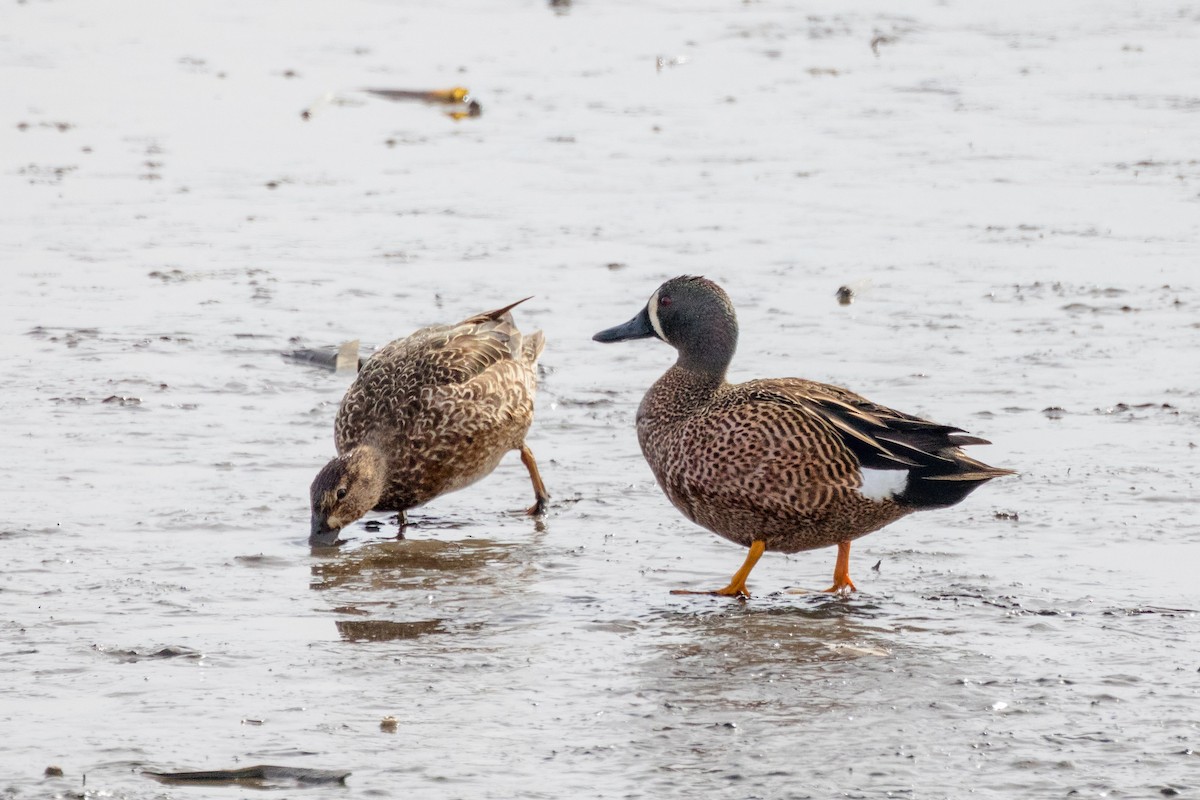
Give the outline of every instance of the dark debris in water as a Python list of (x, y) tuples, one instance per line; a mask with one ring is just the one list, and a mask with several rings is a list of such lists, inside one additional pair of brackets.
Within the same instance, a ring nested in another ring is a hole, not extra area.
[(1123, 313), (1135, 312), (1141, 310), (1126, 304), (1118, 305), (1096, 305), (1076, 302), (1063, 306), (1062, 310), (1072, 313), (1090, 313), (1094, 314), (1118, 312)]
[[(394, 102), (413, 101), (445, 108), (446, 115), (455, 120), (482, 116), (482, 104), (464, 87), (456, 86), (448, 89), (432, 90), (417, 90), (386, 88), (365, 88), (358, 90), (367, 95)], [(301, 120), (310, 121), (319, 109), (332, 105), (350, 105), (358, 103), (339, 97), (332, 92), (326, 94), (300, 113)]]
[[(1124, 300), (1131, 290), (1112, 286), (1035, 281), (1031, 283), (1010, 285), (1008, 292), (992, 292), (988, 297), (994, 301), (1009, 301), (1024, 302), (1048, 299), (1067, 300), (1060, 308), (1069, 312), (1100, 313), (1127, 313), (1138, 309)], [(1157, 287), (1143, 287), (1144, 293), (1154, 296), (1142, 301), (1158, 307), (1160, 300), (1171, 306), (1179, 305), (1176, 290), (1170, 284)], [(1053, 235), (1095, 236), (1095, 231), (1061, 231), (1053, 230), (1048, 232)], [(1021, 225), (1013, 229), (1022, 234), (1037, 233), (1039, 237), (1044, 234), (1038, 226)], [(987, 226), (987, 232), (1003, 232), (1008, 229), (1001, 226)]]
[[(1180, 410), (1174, 405), (1164, 402), (1152, 402), (1132, 403), (1118, 402), (1110, 406), (1092, 408), (1092, 413), (1104, 416), (1111, 416), (1123, 414), (1132, 414), (1138, 411), (1157, 411), (1176, 416), (1180, 414)], [(1073, 413), (1060, 406), (1049, 406), (1040, 411), (1047, 419), (1056, 420)]]
[(53, 328), (42, 326), (38, 326), (28, 331), (27, 335), (32, 338), (55, 343), (63, 343), (69, 348), (75, 348), (83, 341), (96, 339), (101, 335), (98, 328), (78, 328), (74, 329), (62, 328)]
[(1123, 402), (1118, 402), (1112, 406), (1094, 409), (1094, 412), (1102, 415), (1110, 415), (1128, 413), (1138, 410), (1160, 410), (1175, 415), (1179, 415), (1179, 410), (1174, 406), (1168, 403), (1156, 403), (1150, 402), (1130, 404)]
[(149, 272), (148, 277), (157, 279), (164, 283), (181, 283), (189, 280), (190, 276), (182, 270), (175, 268), (176, 269), (156, 270)]
[(1119, 609), (1106, 609), (1100, 612), (1104, 616), (1118, 616), (1131, 617), (1147, 615), (1158, 615), (1168, 617), (1192, 617), (1200, 613), (1196, 610), (1148, 606)]
[(21, 132), (26, 132), (32, 128), (49, 129), (59, 132), (66, 132), (76, 127), (75, 124), (63, 121), (41, 121), (33, 123), (23, 121), (16, 124), (16, 128)]
[(78, 169), (78, 165), (43, 165), (31, 163), (18, 170), (18, 174), (26, 176), (30, 184), (48, 184), (52, 185), (60, 183), (65, 177)]
[(1080, 613), (1076, 611), (1051, 608), (1041, 608), (1035, 609), (1025, 608), (1017, 598), (1009, 596), (1002, 596), (995, 598), (980, 598), (980, 602), (984, 605), (988, 605), (1003, 609), (1014, 615), (1049, 616), (1062, 616), (1071, 617), (1076, 616)]
[(305, 785), (344, 784), (351, 772), (295, 767), (267, 765), (257, 765), (238, 769), (182, 772), (158, 772), (147, 770), (144, 774), (163, 783), (220, 784), (233, 783), (250, 785), (262, 788), (270, 788), (274, 785)]
[(155, 651), (140, 651), (131, 649), (123, 650), (110, 650), (98, 645), (93, 645), (93, 650), (112, 657), (124, 663), (133, 663), (150, 660), (161, 660), (178, 658), (187, 659), (203, 659), (203, 654), (191, 648), (175, 645), (163, 647)]
[(1033, 608), (1027, 607), (1028, 601), (1009, 595), (994, 596), (990, 597), (978, 592), (960, 591), (925, 596), (923, 599), (932, 602), (951, 601), (957, 603), (972, 601), (982, 606), (989, 606), (1002, 609), (1015, 616), (1083, 617), (1095, 614), (1108, 617), (1134, 617), (1146, 615), (1155, 615), (1167, 617), (1192, 617), (1198, 615), (1200, 611), (1191, 609), (1149, 606), (1141, 606), (1125, 608), (1104, 608), (1083, 610), (1051, 607)]
[[(302, 348), (280, 354), (284, 359), (298, 363), (309, 364), (333, 371), (338, 368), (340, 348)], [(367, 357), (358, 357), (358, 370), (366, 363)]]

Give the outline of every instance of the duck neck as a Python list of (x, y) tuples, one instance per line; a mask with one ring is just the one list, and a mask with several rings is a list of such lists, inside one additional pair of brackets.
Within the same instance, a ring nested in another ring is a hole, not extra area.
[(724, 373), (718, 374), (706, 371), (699, 371), (682, 366), (677, 363), (660, 380), (670, 384), (678, 399), (677, 402), (685, 402), (690, 400), (695, 403), (706, 402), (725, 384)]
[(708, 406), (724, 384), (723, 375), (689, 369), (677, 363), (665, 372), (648, 390), (639, 407), (636, 418), (641, 432), (643, 424), (667, 425), (688, 420)]
[(715, 320), (710, 320), (701, 336), (690, 337), (685, 330), (678, 338), (684, 343), (678, 348), (677, 368), (695, 374), (697, 380), (703, 382), (713, 382), (716, 387), (724, 382), (728, 367), (736, 350), (738, 334), (736, 322), (732, 317), (719, 317)]

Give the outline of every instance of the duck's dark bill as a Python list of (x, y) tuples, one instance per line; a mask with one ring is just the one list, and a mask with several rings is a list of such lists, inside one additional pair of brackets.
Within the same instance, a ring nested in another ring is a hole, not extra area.
[(340, 530), (331, 528), (323, 521), (313, 517), (312, 524), (309, 540), (310, 545), (315, 546), (333, 546), (337, 541)]
[(639, 314), (626, 323), (601, 331), (593, 336), (594, 340), (600, 342), (613, 342), (634, 339), (652, 337), (656, 335), (652, 326), (647, 309), (643, 308)]

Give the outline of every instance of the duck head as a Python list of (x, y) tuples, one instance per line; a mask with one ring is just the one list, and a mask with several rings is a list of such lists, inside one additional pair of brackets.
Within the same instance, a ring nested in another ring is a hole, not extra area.
[(384, 491), (386, 464), (377, 449), (367, 446), (359, 446), (330, 460), (317, 475), (310, 488), (311, 508), (311, 520), (310, 545), (331, 545), (336, 543), (340, 530), (372, 510), (379, 502)]
[(675, 347), (679, 354), (677, 365), (690, 370), (723, 375), (736, 349), (738, 329), (733, 305), (724, 290), (715, 283), (702, 277), (680, 276), (664, 283), (653, 293), (645, 307), (630, 321), (594, 334), (593, 340), (605, 343), (644, 338), (655, 337)]

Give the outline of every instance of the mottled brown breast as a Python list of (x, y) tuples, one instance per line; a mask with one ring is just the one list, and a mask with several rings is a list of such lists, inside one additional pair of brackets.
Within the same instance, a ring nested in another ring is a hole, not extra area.
[(827, 418), (800, 405), (776, 401), (759, 382), (731, 385), (721, 382), (713, 391), (710, 378), (674, 367), (649, 390), (638, 412), (638, 433), (643, 452), (665, 494), (689, 519), (728, 539), (748, 546), (755, 538), (764, 540), (769, 550), (792, 552), (823, 547), (870, 533), (910, 511), (893, 502), (875, 502), (860, 495), (859, 463)]

